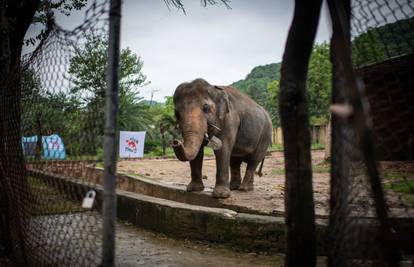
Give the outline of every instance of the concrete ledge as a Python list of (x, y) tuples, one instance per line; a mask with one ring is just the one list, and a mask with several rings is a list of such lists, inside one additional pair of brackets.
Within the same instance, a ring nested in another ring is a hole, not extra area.
[[(221, 199), (212, 198), (212, 193), (204, 191), (202, 192), (188, 192), (180, 187), (161, 183), (142, 177), (132, 176), (122, 173), (117, 173), (117, 188), (128, 191), (165, 199), (188, 204), (205, 206), (206, 207), (212, 207), (230, 209), (242, 213), (278, 216), (276, 215), (285, 216), (282, 211), (276, 214), (271, 214), (250, 208), (237, 205), (224, 203)], [(85, 175), (89, 181), (98, 184), (102, 184), (103, 169), (90, 166), (88, 166)]]
[(224, 243), (230, 243), (235, 246), (246, 249), (263, 250), (267, 250), (279, 252), (283, 252), (285, 244), (285, 227), (284, 218), (240, 213), (226, 209), (205, 207), (186, 204), (119, 190), (118, 194), (118, 218), (125, 220), (139, 226), (156, 231), (183, 238), (189, 238)]
[[(285, 225), (283, 216), (270, 216), (250, 214), (235, 211), (231, 209), (208, 207), (179, 202), (118, 189), (117, 194), (117, 200), (118, 218), (144, 228), (163, 233), (171, 236), (231, 244), (236, 247), (249, 250), (264, 250), (278, 252), (284, 252), (285, 246)], [(29, 175), (44, 179), (48, 185), (55, 188), (64, 195), (80, 203), (86, 192), (92, 188), (97, 191), (97, 207), (100, 212), (103, 190), (101, 185), (97, 184), (92, 187), (90, 183), (78, 179), (52, 173), (33, 170), (29, 170)], [(410, 236), (404, 242), (396, 242), (395, 246), (400, 246), (404, 251), (413, 252), (411, 241), (413, 220), (412, 218), (391, 218), (392, 222), (397, 228), (398, 232)], [(316, 218), (316, 230), (318, 255), (325, 255), (327, 235), (327, 220), (322, 218)], [(377, 221), (370, 218), (355, 218), (358, 222), (353, 222), (354, 226), (358, 225), (359, 231), (364, 232), (364, 236), (376, 237), (379, 232)], [(375, 248), (376, 238), (364, 242), (372, 243)], [(354, 244), (356, 253), (360, 252), (358, 244)], [(367, 248), (367, 243), (362, 244)]]
[[(117, 217), (138, 226), (177, 237), (211, 241), (230, 244), (241, 249), (252, 250), (264, 250), (278, 252), (283, 252), (285, 247), (285, 225), (283, 217), (279, 217), (239, 213), (229, 209), (206, 207), (177, 202), (122, 190), (117, 190)], [(80, 202), (86, 192), (92, 188), (88, 183), (72, 178), (45, 172), (31, 170), (28, 174), (46, 180), (49, 185), (55, 187), (63, 194), (68, 195), (72, 200)], [(102, 204), (102, 197), (103, 189), (101, 185), (95, 185), (97, 202)], [(325, 227), (321, 224), (320, 230), (324, 232)], [(319, 236), (326, 236), (322, 232)]]

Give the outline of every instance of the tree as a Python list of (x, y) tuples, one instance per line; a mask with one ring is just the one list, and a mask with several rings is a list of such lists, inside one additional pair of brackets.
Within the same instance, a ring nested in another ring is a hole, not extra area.
[(162, 155), (166, 155), (166, 150), (168, 141), (170, 141), (166, 138), (171, 137), (170, 139), (176, 135), (177, 125), (175, 118), (174, 111), (173, 99), (171, 96), (167, 97), (166, 96), (166, 101), (164, 107), (161, 112), (156, 118), (156, 123), (158, 126), (161, 137), (162, 153)]
[(23, 135), (37, 135), (41, 136), (50, 133), (65, 133), (65, 131), (68, 127), (65, 122), (70, 121), (73, 114), (77, 112), (79, 105), (78, 101), (75, 99), (67, 96), (64, 92), (52, 93), (44, 90), (42, 87), (39, 79), (33, 71), (29, 69), (24, 69), (22, 72), (22, 110), (21, 123)]
[(325, 123), (328, 119), (329, 115), (328, 107), (331, 99), (331, 88), (332, 74), (329, 50), (329, 45), (325, 42), (321, 44), (315, 44), (313, 47), (311, 57), (309, 62), (307, 82), (309, 103), (309, 111), (311, 124)]
[[(104, 121), (104, 110), (106, 83), (106, 75), (108, 40), (107, 35), (91, 32), (86, 37), (86, 41), (82, 47), (76, 49), (76, 55), (70, 60), (69, 72), (73, 86), (71, 89), (71, 93), (81, 99), (82, 108), (84, 113), (84, 119), (80, 128), (86, 135), (88, 149), (85, 152), (94, 154), (101, 142), (101, 138), (95, 138), (103, 135)], [(128, 48), (121, 50), (120, 57), (119, 86), (120, 84), (119, 107), (119, 128), (122, 130), (140, 130), (147, 129), (151, 120), (148, 106), (140, 102), (138, 87), (148, 84), (146, 77), (142, 72), (143, 63), (141, 59)]]
[[(19, 198), (27, 197), (28, 193), (24, 160), (21, 143), (21, 94), (21, 55), (23, 44), (28, 43), (35, 44), (37, 39), (42, 44), (45, 39), (51, 31), (54, 24), (52, 11), (57, 10), (67, 15), (74, 9), (80, 9), (86, 4), (87, 0), (0, 0), (0, 187), (7, 195), (0, 194), (1, 201), (8, 203), (23, 203)], [(16, 241), (12, 246), (7, 247), (7, 254), (17, 260), (18, 265), (25, 265), (23, 252), (19, 248), (23, 247), (17, 243), (14, 236), (22, 236), (21, 231), (24, 217), (23, 208), (17, 204), (17, 210), (0, 211), (0, 222), (14, 222), (7, 225), (0, 225), (3, 229), (10, 229), (14, 234), (9, 234), (10, 240)], [(31, 23), (40, 23), (47, 26), (35, 37), (25, 41), (25, 35)], [(169, 4), (185, 10), (181, 0), (163, 0)], [(11, 188), (9, 181), (17, 181), (21, 188)], [(203, 0), (204, 5), (211, 4), (216, 4), (216, 0)], [(226, 5), (227, 0), (220, 0)], [(3, 218), (4, 214), (10, 218)], [(12, 207), (6, 204), (5, 207)]]
[(273, 81), (269, 82), (267, 86), (268, 92), (268, 98), (266, 102), (266, 109), (268, 112), (270, 116), (272, 121), (273, 127), (279, 127), (280, 125), (280, 118), (278, 110), (279, 109), (278, 104), (278, 100), (280, 87), (278, 79)]
[(253, 100), (266, 109), (272, 119), (273, 126), (279, 126), (278, 118), (279, 118), (277, 107), (275, 103), (277, 102), (268, 88), (269, 84), (280, 79), (280, 69), (281, 63), (272, 63), (272, 64), (257, 66), (253, 68), (251, 72), (247, 75), (245, 79), (234, 82), (232, 85), (245, 93), (250, 96)]
[[(267, 84), (274, 80), (280, 80), (280, 69), (281, 63), (272, 63), (272, 64), (256, 66), (251, 71), (246, 77), (245, 79), (232, 83), (231, 85), (248, 94), (254, 99), (254, 94), (261, 95), (267, 95)], [(262, 91), (258, 93), (254, 91)]]
[[(309, 64), (307, 83), (307, 93), (309, 100), (309, 107), (311, 119), (311, 124), (316, 124), (325, 123), (329, 117), (328, 106), (330, 101), (331, 81), (331, 65), (329, 57), (329, 48), (327, 43), (314, 44)], [(251, 72), (247, 75), (245, 79), (234, 82), (232, 85), (249, 95), (255, 101), (266, 109), (272, 119), (273, 126), (280, 126), (277, 102), (276, 100), (278, 96), (279, 88), (278, 82), (280, 79), (280, 69), (281, 63), (273, 63), (266, 65), (254, 67)]]
[[(22, 75), (22, 111), (21, 120), (22, 134), (26, 136), (38, 135), (39, 136), (36, 151), (36, 158), (40, 160), (40, 154), (42, 147), (41, 136), (57, 133), (66, 141), (66, 148), (70, 154), (78, 140), (75, 135), (79, 132), (79, 122), (77, 117), (79, 116), (79, 103), (75, 98), (68, 96), (63, 92), (53, 93), (43, 90), (40, 82), (32, 70), (23, 70)], [(73, 122), (67, 126), (68, 121)]]
[[(22, 0), (1, 0), (0, 3), (0, 178), (1, 188), (6, 194), (2, 194), (1, 201), (7, 203), (23, 203), (20, 198), (29, 195), (26, 177), (25, 166), (21, 143), (21, 71), (21, 54), (25, 35), (29, 27), (33, 22), (38, 23), (45, 23), (46, 20), (51, 22), (50, 9), (57, 9), (63, 11), (68, 11), (81, 8), (87, 0), (57, 1), (48, 1), (34, 0), (30, 1)], [(22, 247), (22, 238), (23, 234), (20, 230), (25, 228), (22, 227), (24, 218), (23, 207), (17, 204), (16, 210), (2, 210), (0, 219), (3, 227), (6, 229), (10, 229), (9, 240), (13, 241), (13, 246), (8, 246), (6, 253), (10, 256), (15, 259), (18, 265), (25, 265)], [(19, 184), (19, 188), (11, 187), (9, 181), (14, 181)], [(45, 29), (43, 36), (48, 34)], [(3, 222), (7, 222), (7, 225), (3, 225)], [(12, 207), (5, 204), (5, 207)]]
[(352, 42), (352, 47), (353, 51), (352, 55), (353, 63), (359, 67), (385, 60), (391, 57), (413, 53), (412, 44), (414, 40), (414, 31), (411, 29), (414, 22), (414, 17), (406, 19), (400, 19), (394, 22), (373, 28), (369, 28), (364, 32), (355, 37), (355, 38)]

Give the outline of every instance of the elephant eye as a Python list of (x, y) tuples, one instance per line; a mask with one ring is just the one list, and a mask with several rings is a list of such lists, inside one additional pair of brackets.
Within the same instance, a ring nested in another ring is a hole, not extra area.
[(177, 110), (173, 111), (175, 112), (175, 116), (178, 121), (180, 118), (179, 112)]
[(209, 113), (210, 111), (210, 106), (208, 104), (204, 104), (202, 109), (204, 113)]

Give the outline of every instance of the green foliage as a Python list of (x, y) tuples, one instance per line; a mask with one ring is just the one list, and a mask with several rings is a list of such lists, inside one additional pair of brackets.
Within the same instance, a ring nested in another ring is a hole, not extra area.
[(278, 88), (278, 84), (274, 84), (280, 80), (280, 71), (281, 63), (275, 63), (261, 66), (257, 66), (247, 75), (245, 79), (235, 82), (230, 85), (237, 88), (243, 92), (247, 94), (256, 102), (267, 110), (272, 120), (273, 125), (278, 127), (279, 123), (279, 119), (277, 103)]
[(231, 85), (239, 89), (250, 96), (254, 100), (259, 104), (265, 107), (268, 100), (269, 96), (267, 89), (268, 83), (274, 80), (280, 80), (280, 69), (281, 63), (267, 64), (269, 65), (259, 66), (255, 67), (246, 77), (244, 80), (239, 80)]
[(325, 148), (325, 145), (318, 143), (314, 143), (311, 145), (311, 149), (314, 150), (320, 150)]
[(406, 180), (408, 181), (404, 181), (389, 183), (388, 183), (383, 186), (387, 189), (389, 189), (399, 193), (414, 194), (414, 180)]
[[(174, 114), (174, 109), (172, 97), (170, 96), (164, 98), (166, 99), (165, 103), (155, 105), (151, 107), (152, 119), (153, 117), (154, 134), (150, 138), (150, 140), (146, 143), (152, 143), (154, 147), (157, 146), (157, 151), (152, 154), (159, 156), (166, 156), (168, 148), (172, 142), (172, 140), (178, 136), (178, 132), (177, 125)], [(148, 149), (149, 152), (152, 149)]]
[(272, 144), (271, 147), (268, 148), (268, 152), (281, 151), (283, 151), (283, 144)]
[[(45, 135), (53, 133), (59, 134), (63, 139), (70, 157), (87, 154), (102, 157), (102, 153), (99, 149), (103, 143), (104, 114), (105, 100), (107, 53), (108, 44), (106, 35), (92, 33), (86, 37), (86, 42), (76, 50), (75, 56), (70, 60), (69, 73), (71, 77), (72, 86), (69, 92), (52, 93), (42, 86), (34, 71), (25, 70), (22, 75), (22, 130), (25, 135)], [(139, 95), (138, 87), (147, 84), (146, 78), (142, 73), (143, 61), (128, 48), (121, 50), (119, 80), (120, 87), (119, 98), (119, 129), (133, 131), (146, 130), (150, 139), (155, 136), (157, 131), (154, 120), (154, 114), (149, 105), (145, 103)]]
[(55, 93), (50, 92), (43, 89), (39, 80), (31, 69), (23, 69), (22, 74), (22, 113), (21, 118), (22, 132), (24, 136), (41, 135), (48, 135), (54, 133), (59, 133), (68, 144), (67, 147), (68, 150), (76, 149), (72, 140), (76, 140), (76, 134), (79, 132), (78, 123), (73, 123), (69, 128), (67, 124), (68, 121), (79, 121), (79, 102), (74, 98), (70, 96), (66, 96), (63, 92)]
[(330, 102), (331, 96), (332, 67), (330, 62), (329, 45), (325, 42), (321, 44), (315, 44), (311, 56), (308, 69), (307, 88), (309, 103), (309, 111), (311, 122), (315, 122), (315, 124), (320, 124), (327, 121), (329, 116), (328, 107)]
[[(155, 146), (153, 150), (149, 149), (147, 150), (149, 151), (145, 152), (145, 157), (159, 157), (161, 156), (169, 158), (174, 158), (176, 157), (173, 149), (170, 145), (166, 149), (165, 154), (162, 154), (162, 151), (160, 150), (160, 146)], [(206, 157), (210, 157), (214, 156), (214, 152), (211, 148), (207, 147), (204, 147), (204, 156)]]
[[(83, 112), (83, 119), (80, 124), (80, 129), (86, 136), (87, 142), (81, 147), (89, 147), (86, 152), (94, 154), (97, 148), (102, 146), (102, 138), (104, 126), (104, 114), (106, 82), (108, 40), (107, 35), (91, 32), (86, 37), (86, 41), (83, 46), (77, 48), (75, 56), (71, 59), (70, 63), (69, 72), (72, 76), (73, 87), (71, 89), (71, 94), (81, 100), (81, 108)], [(119, 129), (132, 131), (149, 129), (151, 122), (151, 114), (149, 110), (149, 106), (140, 102), (142, 99), (139, 95), (138, 87), (142, 86), (147, 84), (146, 77), (142, 72), (143, 63), (140, 58), (136, 55), (128, 48), (121, 50), (120, 57), (119, 86)]]
[[(329, 52), (329, 46), (326, 42), (321, 44), (315, 44), (311, 56), (309, 64), (307, 85), (308, 89), (309, 107), (311, 122), (319, 125), (327, 122), (329, 116), (328, 107), (331, 96), (331, 66)], [(232, 85), (249, 95), (255, 101), (267, 110), (271, 118), (274, 127), (280, 126), (280, 119), (278, 109), (279, 84), (281, 63), (275, 63), (256, 67), (246, 76), (246, 79), (235, 82)]]
[(152, 116), (150, 111), (150, 107), (146, 104), (140, 101), (140, 97), (138, 97), (138, 93), (134, 92), (126, 91), (122, 92), (121, 90), (119, 98), (119, 115), (118, 119), (119, 123), (119, 129), (122, 130), (134, 131), (143, 130), (147, 129), (152, 122)]
[(384, 188), (387, 189), (394, 191), (399, 193), (414, 194), (414, 174), (408, 171), (404, 171), (393, 169), (386, 169), (382, 171), (382, 179), (384, 183)]
[(414, 53), (413, 43), (414, 45), (414, 32), (413, 28), (414, 22), (414, 17), (406, 19), (402, 19), (395, 22), (386, 24), (382, 26), (374, 28), (368, 28), (368, 30), (354, 38), (352, 42), (353, 54), (353, 61), (358, 66), (362, 66), (382, 61), (392, 57), (407, 54)]
[(267, 99), (265, 107), (269, 114), (272, 120), (273, 127), (279, 127), (280, 125), (280, 119), (278, 109), (278, 100), (280, 88), (279, 82), (278, 80), (274, 80), (270, 82), (269, 82), (267, 86), (268, 99)]
[[(108, 39), (108, 35), (92, 32), (87, 35), (85, 44), (76, 50), (75, 56), (70, 61), (69, 73), (74, 77), (70, 80), (74, 83), (70, 93), (80, 96), (86, 103), (93, 99), (103, 100), (105, 96), (106, 82), (107, 59)], [(140, 58), (136, 55), (128, 48), (121, 50), (120, 57), (119, 83), (120, 87), (120, 94), (132, 96), (131, 100), (141, 100), (137, 97), (138, 93), (137, 87), (147, 85), (146, 77), (142, 72), (143, 63)]]

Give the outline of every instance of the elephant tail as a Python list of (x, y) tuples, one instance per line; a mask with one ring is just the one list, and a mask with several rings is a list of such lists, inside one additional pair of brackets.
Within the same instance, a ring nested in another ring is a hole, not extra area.
[(259, 169), (256, 173), (257, 173), (259, 177), (262, 177), (263, 175), (262, 170), (265, 158), (265, 156), (261, 162)]

